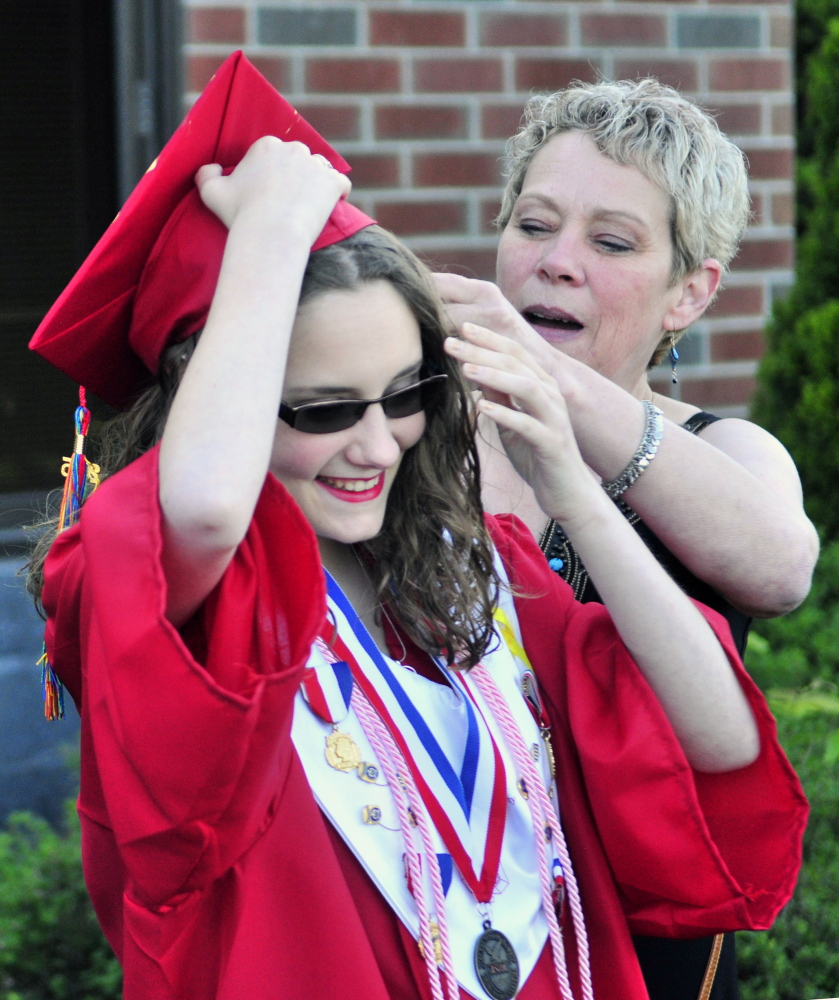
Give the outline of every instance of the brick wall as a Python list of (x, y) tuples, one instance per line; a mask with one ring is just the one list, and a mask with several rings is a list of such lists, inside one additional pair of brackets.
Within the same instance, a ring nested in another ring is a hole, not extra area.
[[(717, 112), (722, 128), (743, 147), (749, 158), (755, 220), (716, 306), (683, 343), (680, 383), (675, 389), (684, 399), (721, 413), (744, 414), (763, 344), (762, 328), (773, 297), (783, 293), (793, 278), (793, 124), (791, 43), (793, 27), (791, 3), (602, 0), (563, 3), (552, 0), (333, 0), (242, 0), (238, 3), (186, 0), (186, 101), (191, 102), (229, 51), (239, 47), (353, 165), (353, 200), (435, 264), (487, 279), (493, 276), (495, 236), (491, 223), (499, 203), (499, 157), (531, 90), (556, 90), (571, 80), (655, 75)], [(662, 375), (659, 388), (670, 392), (670, 381)]]

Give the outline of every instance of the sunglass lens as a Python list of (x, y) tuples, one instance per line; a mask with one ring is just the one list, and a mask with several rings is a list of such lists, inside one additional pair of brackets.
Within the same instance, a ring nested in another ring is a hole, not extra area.
[(362, 407), (357, 403), (348, 401), (321, 405), (308, 406), (298, 411), (295, 428), (306, 433), (332, 433), (343, 430), (353, 425), (360, 419)]
[(395, 419), (416, 414), (423, 409), (423, 394), (421, 385), (414, 385), (394, 394), (384, 401), (383, 406), (387, 418)]

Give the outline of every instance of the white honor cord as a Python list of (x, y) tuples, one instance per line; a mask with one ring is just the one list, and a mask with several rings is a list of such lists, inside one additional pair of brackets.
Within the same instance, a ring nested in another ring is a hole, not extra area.
[(514, 754), (517, 763), (524, 775), (529, 794), (527, 800), (531, 812), (542, 888), (543, 908), (548, 923), (556, 974), (564, 1000), (574, 1000), (568, 975), (563, 942), (554, 904), (550, 871), (551, 863), (547, 853), (545, 836), (541, 832), (549, 829), (564, 874), (577, 946), (579, 972), (584, 1000), (593, 1000), (589, 950), (580, 895), (564, 836), (555, 811), (548, 798), (544, 783), (505, 700), (490, 674), (481, 664), (471, 670), (467, 676), (474, 680), (501, 727)]
[[(357, 718), (381, 765), (392, 793), (399, 817), (411, 880), (411, 888), (418, 912), (423, 955), (434, 1000), (445, 1000), (436, 957), (436, 950), (432, 935), (431, 920), (426, 900), (422, 864), (422, 855), (417, 851), (412, 830), (411, 815), (415, 819), (422, 841), (434, 897), (442, 962), (445, 974), (448, 1000), (459, 1000), (460, 993), (451, 954), (446, 916), (445, 899), (438, 859), (428, 827), (425, 809), (412, 775), (401, 752), (383, 721), (357, 683), (353, 688), (351, 704)], [(405, 801), (405, 792), (410, 803), (410, 810)]]

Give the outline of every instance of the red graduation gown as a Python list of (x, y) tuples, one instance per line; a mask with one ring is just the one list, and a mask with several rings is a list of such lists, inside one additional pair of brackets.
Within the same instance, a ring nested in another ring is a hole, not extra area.
[[(81, 814), (85, 876), (101, 925), (125, 968), (125, 1000), (412, 1000), (430, 995), (415, 947), (378, 892), (319, 811), (289, 736), (294, 696), (325, 607), (324, 583), (315, 536), (285, 489), (269, 475), (246, 539), (196, 620), (180, 634), (165, 618), (156, 449), (104, 483), (85, 507), (80, 524), (58, 537), (46, 564), (47, 645), (52, 661), (82, 712)], [(693, 773), (660, 706), (621, 643), (603, 606), (574, 603), (570, 589), (550, 571), (526, 529), (511, 516), (488, 521), (516, 593), (521, 631), (551, 715), (563, 823), (584, 900), (597, 1000), (647, 1000), (629, 933), (690, 937), (721, 930), (768, 927), (792, 892), (799, 863), (807, 801), (775, 738), (774, 723), (758, 691), (739, 666), (724, 620), (705, 611), (735, 665), (760, 727), (762, 750), (755, 764), (725, 775)], [(528, 1000), (556, 998), (547, 948), (519, 997)]]

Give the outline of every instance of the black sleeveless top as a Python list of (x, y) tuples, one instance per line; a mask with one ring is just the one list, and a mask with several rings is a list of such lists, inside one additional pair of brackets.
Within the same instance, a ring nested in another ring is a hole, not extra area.
[[(651, 1000), (697, 1000), (713, 943), (713, 935), (685, 941), (634, 935), (633, 940)], [(671, 553), (631, 507), (619, 498), (614, 502), (656, 558), (685, 593), (714, 609), (727, 619), (738, 651), (744, 656), (748, 634), (752, 619), (734, 607), (720, 594), (698, 578)], [(551, 520), (540, 540), (540, 545), (552, 569), (573, 588), (575, 598), (582, 603), (602, 601), (583, 564), (560, 525)], [(739, 1000), (734, 935), (727, 932), (709, 1000)], [(683, 423), (682, 427), (695, 435), (720, 418), (710, 413), (698, 412)]]

